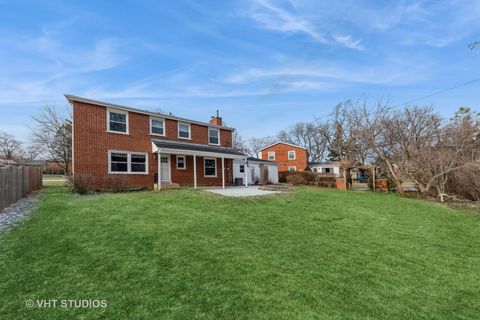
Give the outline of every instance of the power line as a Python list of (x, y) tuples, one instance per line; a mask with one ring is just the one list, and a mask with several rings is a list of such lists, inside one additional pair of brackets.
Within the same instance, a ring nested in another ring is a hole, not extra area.
[(476, 79), (472, 80), (461, 84), (435, 92), (434, 93), (423, 96), (420, 97), (409, 101), (404, 102), (395, 106), (394, 107), (394, 108), (408, 104), (427, 98), (446, 92), (452, 90), (480, 81), (480, 77)]

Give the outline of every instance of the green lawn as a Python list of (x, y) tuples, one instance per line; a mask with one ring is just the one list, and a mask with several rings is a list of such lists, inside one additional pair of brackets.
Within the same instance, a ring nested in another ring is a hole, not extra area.
[[(435, 204), (385, 194), (343, 192), (318, 189), (300, 189), (287, 195), (258, 198), (225, 198), (201, 191), (181, 190), (77, 196), (57, 187), (50, 187), (45, 191), (36, 214), (22, 224), (0, 237), (0, 319), (13, 319), (299, 319), (479, 319), (480, 312), (480, 216), (471, 212), (454, 210)], [(108, 306), (100, 309), (26, 308), (26, 299), (106, 299)]]

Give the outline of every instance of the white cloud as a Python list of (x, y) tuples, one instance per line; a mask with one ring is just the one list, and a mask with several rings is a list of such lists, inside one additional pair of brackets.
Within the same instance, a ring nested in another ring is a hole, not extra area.
[(361, 40), (354, 40), (351, 35), (334, 35), (333, 37), (336, 41), (338, 43), (352, 49), (363, 50), (364, 50), (364, 48), (361, 44)]
[(299, 15), (293, 13), (274, 5), (267, 0), (257, 0), (253, 1), (257, 4), (257, 10), (255, 10), (250, 13), (250, 17), (258, 22), (265, 28), (277, 31), (291, 33), (303, 33), (309, 36), (319, 42), (325, 43), (326, 41), (323, 35), (319, 33), (309, 21)]
[(291, 11), (274, 4), (267, 0), (253, 0), (254, 6), (247, 14), (248, 17), (258, 23), (264, 28), (280, 32), (292, 34), (297, 33), (304, 34), (308, 36), (319, 43), (328, 44), (336, 43), (348, 48), (360, 50), (364, 50), (364, 47), (360, 45), (361, 40), (354, 40), (351, 35), (341, 36), (342, 35), (332, 36), (326, 31), (324, 32), (320, 32), (313, 21), (305, 15), (299, 12), (297, 4), (294, 2), (290, 2)]

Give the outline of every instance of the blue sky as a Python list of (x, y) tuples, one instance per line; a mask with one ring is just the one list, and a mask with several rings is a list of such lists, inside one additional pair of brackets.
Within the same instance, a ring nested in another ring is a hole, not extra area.
[[(226, 1), (47, 1), (0, 1), (0, 129), (27, 140), (31, 115), (37, 113), (43, 105), (50, 104), (65, 109), (68, 105), (62, 94), (67, 93), (153, 110), (160, 110), (184, 117), (207, 121), (217, 108), (229, 126), (236, 127), (244, 138), (274, 135), (280, 130), (296, 123), (327, 114), (336, 103), (366, 95), (371, 98), (386, 97), (394, 105), (475, 79), (480, 78), (480, 46), (471, 51), (466, 45), (480, 38), (480, 1), (321, 1), (309, 0), (275, 1), (259, 0), (230, 2)], [(418, 102), (432, 106), (447, 117), (461, 105), (480, 110), (480, 81)]]

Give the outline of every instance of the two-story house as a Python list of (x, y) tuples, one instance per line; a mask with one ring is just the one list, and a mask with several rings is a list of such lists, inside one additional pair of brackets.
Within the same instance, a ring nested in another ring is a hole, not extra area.
[[(74, 179), (80, 175), (89, 175), (94, 177), (95, 189), (102, 189), (107, 187), (108, 178), (115, 175), (123, 175), (129, 187), (136, 188), (160, 188), (173, 184), (181, 186), (224, 186), (233, 184), (233, 160), (247, 162), (247, 156), (232, 149), (234, 129), (223, 125), (222, 119), (217, 115), (212, 117), (209, 123), (172, 116), (89, 99), (71, 95), (65, 95), (73, 108), (72, 167)], [(245, 175), (244, 184), (248, 184), (248, 177)]]
[(264, 160), (274, 161), (278, 163), (278, 171), (303, 171), (307, 167), (308, 163), (308, 154), (307, 149), (299, 146), (279, 141), (260, 150), (260, 158)]

